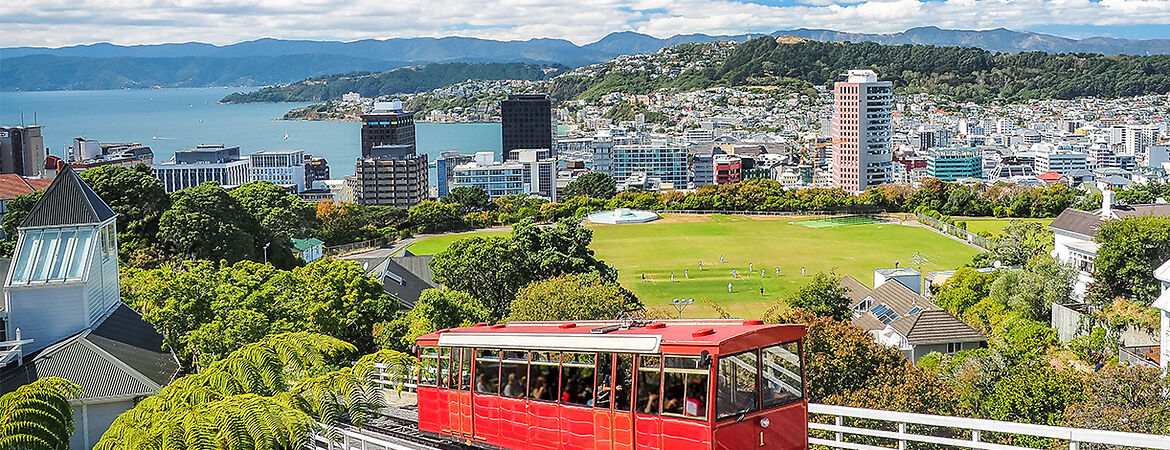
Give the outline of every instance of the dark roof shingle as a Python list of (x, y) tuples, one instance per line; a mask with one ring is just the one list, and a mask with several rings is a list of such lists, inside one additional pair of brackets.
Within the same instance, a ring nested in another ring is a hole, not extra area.
[(21, 227), (41, 227), (100, 223), (115, 215), (111, 208), (83, 181), (69, 165), (66, 164), (46, 190), (43, 196), (31, 210)]
[(946, 311), (938, 309), (933, 309), (920, 312), (891, 322), (889, 326), (904, 336), (911, 345), (918, 345), (957, 342), (986, 341), (986, 337)]
[(134, 311), (123, 303), (95, 329), (82, 332), (27, 356), (23, 365), (6, 367), (0, 375), (0, 390), (7, 392), (42, 377), (53, 376), (64, 378), (77, 384), (84, 390), (83, 398), (89, 399), (131, 395), (149, 395), (170, 382), (178, 371), (177, 361), (170, 352), (162, 350), (162, 337)]
[(1102, 218), (1097, 214), (1079, 210), (1072, 208), (1066, 208), (1049, 226), (1050, 229), (1065, 231), (1089, 237), (1094, 237), (1103, 223)]

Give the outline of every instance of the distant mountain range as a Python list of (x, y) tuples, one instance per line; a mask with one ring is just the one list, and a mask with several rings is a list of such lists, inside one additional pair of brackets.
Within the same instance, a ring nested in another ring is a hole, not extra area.
[[(517, 62), (575, 67), (604, 61), (620, 55), (650, 52), (683, 43), (749, 39), (749, 35), (678, 35), (664, 39), (633, 32), (617, 32), (582, 47), (564, 39), (534, 39), (523, 41), (500, 41), (465, 37), (370, 39), (350, 42), (262, 39), (221, 46), (197, 42), (126, 46), (104, 43), (56, 48), (16, 47), (0, 49), (0, 90), (27, 90), (135, 88), (157, 86), (260, 85), (286, 83), (325, 73), (343, 73), (358, 70), (386, 70), (401, 66), (445, 62)], [(772, 36), (793, 36), (821, 41), (869, 41), (885, 44), (916, 44), (976, 47), (999, 52), (1033, 51), (1147, 55), (1170, 54), (1170, 39), (1136, 40), (1099, 37), (1074, 39), (1044, 34), (1001, 29), (977, 31), (921, 27), (894, 34), (865, 34), (813, 29), (782, 30), (768, 34)], [(266, 59), (279, 57), (321, 63), (328, 61), (327, 67), (280, 63)]]

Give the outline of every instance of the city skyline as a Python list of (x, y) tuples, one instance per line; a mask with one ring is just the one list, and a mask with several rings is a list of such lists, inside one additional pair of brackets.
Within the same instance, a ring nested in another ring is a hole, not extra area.
[(863, 33), (893, 33), (920, 26), (977, 30), (1004, 28), (1076, 38), (1099, 36), (1139, 39), (1170, 37), (1170, 1), (1084, 0), (1053, 1), (953, 0), (931, 1), (909, 0), (845, 2), (826, 0), (771, 1), (687, 0), (682, 2), (607, 0), (593, 4), (497, 0), (481, 3), (447, 2), (442, 9), (422, 2), (379, 3), (362, 0), (323, 2), (308, 0), (276, 0), (195, 2), (171, 5), (139, 0), (119, 0), (115, 6), (109, 2), (17, 1), (0, 14), (0, 20), (9, 32), (0, 38), (0, 46), (43, 46), (54, 47), (105, 42), (127, 45), (185, 42), (224, 44), (268, 37), (286, 39), (341, 40), (458, 36), (513, 40), (544, 38), (566, 39), (580, 45), (593, 42), (612, 32), (633, 31), (661, 38), (690, 33), (723, 34), (769, 33), (777, 30), (811, 28)]

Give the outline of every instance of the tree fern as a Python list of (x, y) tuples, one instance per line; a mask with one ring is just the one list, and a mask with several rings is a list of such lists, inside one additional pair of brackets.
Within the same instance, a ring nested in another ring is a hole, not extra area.
[(199, 373), (182, 377), (117, 418), (95, 448), (103, 450), (126, 449), (287, 449), (302, 447), (319, 422), (330, 423), (346, 420), (356, 424), (364, 423), (372, 412), (385, 405), (381, 387), (368, 379), (376, 363), (388, 364), (388, 370), (404, 375), (415, 365), (413, 357), (399, 352), (383, 351), (363, 357), (353, 366), (318, 375), (331, 360), (354, 350), (353, 346), (333, 338), (309, 333), (287, 333), (272, 336), (245, 346)]
[(74, 431), (74, 421), (69, 399), (78, 397), (81, 393), (80, 387), (66, 380), (55, 377), (44, 377), (0, 397), (0, 449), (46, 449), (53, 450), (69, 448), (69, 440)]

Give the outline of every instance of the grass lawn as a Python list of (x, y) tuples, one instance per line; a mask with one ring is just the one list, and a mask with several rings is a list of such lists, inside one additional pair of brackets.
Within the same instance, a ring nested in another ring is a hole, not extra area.
[(977, 234), (983, 231), (987, 231), (993, 235), (997, 235), (1013, 220), (1021, 220), (1031, 222), (1037, 222), (1046, 227), (1055, 219), (1051, 218), (1041, 218), (1037, 219), (1031, 218), (1020, 219), (1000, 218), (980, 218), (954, 217), (955, 222), (963, 221), (967, 221), (967, 230)]
[[(915, 250), (933, 259), (922, 270), (950, 270), (970, 261), (976, 250), (924, 228), (889, 224), (856, 225), (826, 228), (810, 228), (789, 223), (793, 218), (713, 215), (709, 216), (680, 215), (645, 224), (617, 225), (589, 225), (594, 231), (593, 248), (600, 259), (615, 263), (621, 284), (633, 290), (647, 306), (664, 306), (675, 298), (694, 298), (696, 303), (683, 314), (689, 317), (713, 317), (714, 312), (703, 299), (714, 301), (737, 317), (758, 317), (777, 300), (793, 292), (803, 281), (800, 273), (803, 266), (810, 277), (818, 271), (836, 270), (839, 274), (849, 274), (867, 284), (873, 283), (872, 269), (893, 267), (895, 260), (908, 267)], [(411, 247), (413, 253), (437, 252), (459, 237), (442, 236), (423, 240)], [(781, 267), (781, 276), (776, 276), (775, 267)], [(700, 260), (704, 263), (702, 272), (697, 269)], [(733, 268), (740, 278), (731, 278)], [(734, 289), (729, 293), (727, 287), (729, 281)], [(640, 281), (644, 272), (647, 282)], [(759, 277), (762, 268), (766, 276)], [(675, 283), (669, 280), (673, 272)]]
[(512, 232), (509, 230), (486, 230), (474, 232), (447, 234), (422, 238), (408, 247), (407, 250), (417, 255), (425, 255), (437, 253), (445, 249), (457, 240), (469, 237), (473, 235), (508, 235)]

